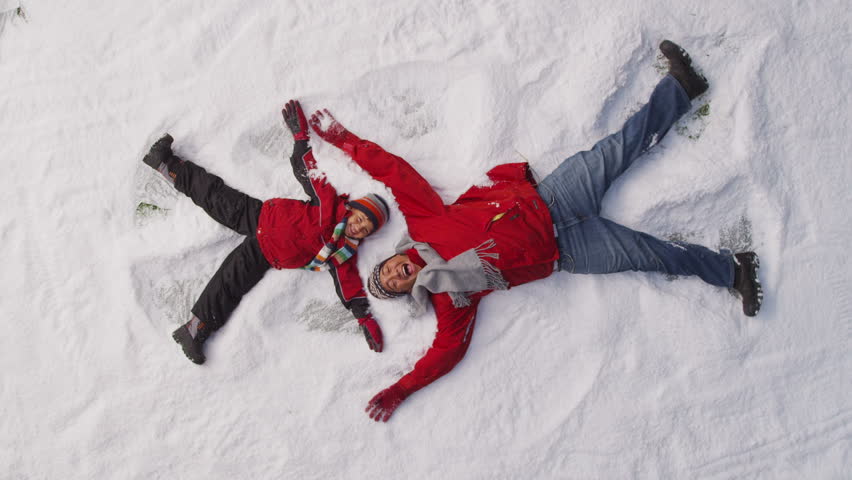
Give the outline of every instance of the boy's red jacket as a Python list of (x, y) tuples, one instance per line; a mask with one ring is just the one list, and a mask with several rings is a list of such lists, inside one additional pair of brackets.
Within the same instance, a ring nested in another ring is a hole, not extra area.
[[(391, 189), (406, 220), (411, 239), (430, 244), (446, 261), (489, 240), (494, 240), (496, 244), (488, 253), (499, 253), (499, 258), (490, 260), (512, 287), (549, 276), (553, 271), (559, 255), (550, 212), (536, 190), (527, 163), (513, 163), (500, 165), (487, 172), (492, 185), (472, 187), (450, 205), (445, 205), (427, 181), (403, 159), (385, 151), (379, 146), (348, 132), (338, 146), (351, 155), (354, 161), (371, 175)], [(410, 394), (450, 371), (463, 357), (469, 345), (479, 301), (491, 291), (484, 291), (470, 295), (471, 306), (456, 308), (447, 293), (434, 294), (430, 297), (437, 316), (437, 332), (431, 347), (410, 372), (399, 380), (398, 385)]]
[[(291, 161), (295, 176), (311, 200), (305, 201), (283, 198), (274, 198), (264, 202), (260, 214), (256, 234), (262, 253), (272, 267), (279, 269), (295, 269), (307, 265), (331, 238), (335, 226), (350, 214), (346, 207), (348, 195), (338, 195), (336, 191), (326, 180), (324, 175), (317, 175), (316, 163), (307, 140), (296, 141)], [(350, 309), (356, 318), (366, 317), (369, 311), (368, 301), (357, 268), (357, 254), (336, 268), (329, 269), (334, 281), (338, 295), (345, 306)]]

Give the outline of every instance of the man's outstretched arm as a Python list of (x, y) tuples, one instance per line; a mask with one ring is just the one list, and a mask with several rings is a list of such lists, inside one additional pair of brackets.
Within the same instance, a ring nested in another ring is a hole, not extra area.
[(377, 144), (361, 139), (342, 126), (326, 109), (314, 113), (308, 123), (320, 137), (348, 153), (354, 161), (374, 178), (388, 186), (394, 195), (404, 216), (409, 217), (439, 215), (445, 206), (439, 196), (425, 179), (409, 164), (405, 160), (386, 151)]
[(438, 320), (438, 329), (432, 345), (422, 358), (416, 363), (413, 370), (404, 376), (399, 381), (375, 395), (369, 402), (365, 411), (376, 421), (387, 421), (402, 402), (416, 391), (428, 385), (449, 372), (458, 364), (465, 355), (471, 339), (475, 322), (475, 317), (480, 297), (472, 297), (470, 307), (455, 308), (447, 294), (433, 296), (433, 302)]

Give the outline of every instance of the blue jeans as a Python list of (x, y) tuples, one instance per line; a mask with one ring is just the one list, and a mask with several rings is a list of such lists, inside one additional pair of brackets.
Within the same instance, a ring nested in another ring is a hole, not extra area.
[(661, 240), (645, 233), (635, 231), (599, 216), (604, 194), (615, 179), (627, 170), (634, 161), (662, 138), (677, 119), (689, 110), (690, 100), (678, 82), (669, 75), (662, 79), (653, 92), (648, 103), (628, 119), (622, 129), (598, 142), (591, 150), (578, 153), (568, 158), (539, 184), (538, 191), (549, 207), (557, 232), (557, 241), (560, 253), (560, 269), (573, 273), (600, 274), (627, 271), (651, 271), (677, 275), (696, 275), (709, 284), (731, 288), (734, 277), (733, 256), (712, 251), (705, 247), (687, 243)]

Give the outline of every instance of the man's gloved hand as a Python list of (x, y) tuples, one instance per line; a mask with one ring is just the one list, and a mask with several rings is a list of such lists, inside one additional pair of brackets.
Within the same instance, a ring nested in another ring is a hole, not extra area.
[(381, 421), (386, 422), (391, 416), (395, 410), (409, 395), (404, 389), (397, 384), (395, 384), (390, 387), (380, 392), (371, 399), (365, 411), (369, 414), (370, 418), (376, 421)]
[(282, 110), (282, 114), (285, 123), (292, 133), (296, 141), (309, 139), (308, 125), (304, 114), (299, 102), (291, 99)]
[[(317, 134), (326, 141), (340, 148), (341, 148), (347, 136), (352, 134), (336, 120), (326, 108), (322, 111), (317, 111), (311, 116), (310, 125)], [(322, 127), (323, 122), (327, 124), (325, 128)]]
[(370, 313), (366, 317), (358, 319), (358, 323), (365, 337), (370, 349), (377, 352), (381, 352), (383, 348), (383, 341), (382, 332), (378, 324)]

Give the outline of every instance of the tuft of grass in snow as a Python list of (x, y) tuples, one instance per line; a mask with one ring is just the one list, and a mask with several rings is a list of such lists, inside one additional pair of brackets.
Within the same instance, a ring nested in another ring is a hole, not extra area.
[(691, 115), (686, 116), (677, 122), (675, 126), (675, 130), (678, 134), (686, 137), (694, 141), (699, 139), (709, 122), (710, 108), (710, 102), (708, 101), (693, 111)]
[(658, 52), (656, 56), (656, 60), (652, 66), (660, 77), (664, 77), (668, 72), (668, 63), (663, 54)]
[(140, 226), (149, 220), (156, 217), (163, 217), (168, 213), (169, 209), (160, 207), (152, 203), (148, 203), (143, 201), (138, 204), (135, 211), (135, 218), (137, 226)]
[(144, 202), (141, 202), (137, 205), (136, 212), (137, 215), (145, 216), (149, 216), (156, 213), (164, 213), (169, 210), (160, 207), (156, 205)]

